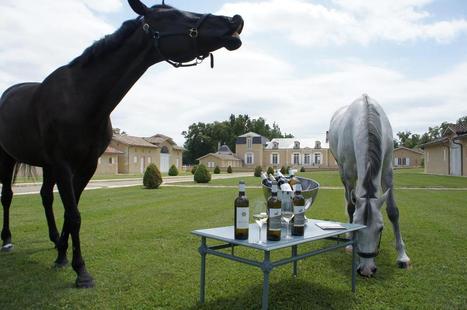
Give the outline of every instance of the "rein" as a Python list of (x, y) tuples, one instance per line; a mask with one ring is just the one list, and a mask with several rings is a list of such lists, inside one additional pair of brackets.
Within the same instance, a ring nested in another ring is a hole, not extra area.
[[(176, 36), (188, 36), (192, 39), (192, 43), (196, 56), (198, 53), (198, 45), (199, 29), (203, 22), (212, 14), (206, 14), (201, 16), (194, 27), (187, 30), (189, 31), (169, 32), (160, 32), (152, 28), (148, 23), (143, 20), (143, 28), (144, 32), (150, 35), (154, 41), (154, 45), (157, 51), (164, 61), (176, 68), (185, 67), (189, 67), (198, 65), (202, 63), (206, 57), (202, 55), (197, 57), (193, 63), (188, 63), (178, 62), (171, 60), (167, 57), (165, 57), (160, 49), (160, 40), (165, 37)], [(214, 66), (214, 58), (212, 53), (209, 53), (210, 59), (210, 63), (212, 69)]]

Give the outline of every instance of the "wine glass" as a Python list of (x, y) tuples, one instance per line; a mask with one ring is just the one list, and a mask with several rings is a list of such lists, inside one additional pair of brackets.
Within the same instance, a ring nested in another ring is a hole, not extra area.
[(259, 227), (258, 244), (264, 243), (261, 240), (261, 235), (262, 227), (266, 222), (268, 217), (266, 208), (266, 204), (265, 201), (260, 200), (256, 200), (254, 204), (253, 205), (253, 217)]
[(292, 239), (290, 231), (290, 222), (294, 216), (294, 213), (292, 201), (291, 197), (289, 193), (286, 193), (288, 194), (283, 196), (284, 198), (281, 205), (282, 209), (282, 217), (285, 222), (286, 222), (287, 232), (285, 239)]

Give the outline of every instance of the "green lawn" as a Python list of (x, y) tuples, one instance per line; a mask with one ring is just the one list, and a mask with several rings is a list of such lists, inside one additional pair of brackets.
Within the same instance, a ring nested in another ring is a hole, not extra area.
[[(83, 253), (89, 270), (95, 277), (97, 285), (95, 289), (79, 290), (72, 288), (76, 276), (70, 267), (57, 271), (51, 267), (57, 253), (48, 239), (45, 219), (38, 195), (14, 197), (11, 213), (11, 224), (15, 248), (12, 253), (0, 253), (0, 309), (53, 308), (132, 309), (259, 309), (262, 284), (262, 272), (256, 268), (209, 256), (207, 262), (207, 302), (205, 306), (198, 305), (199, 273), (199, 239), (189, 234), (194, 229), (231, 225), (233, 220), (232, 204), (237, 190), (228, 188), (190, 188), (164, 187), (158, 190), (145, 190), (138, 187), (88, 191), (83, 194), (81, 206), (82, 220), (81, 236)], [(392, 230), (387, 220), (381, 246), (382, 251), (377, 260), (378, 269), (377, 276), (371, 279), (357, 278), (357, 294), (352, 294), (350, 288), (350, 255), (341, 251), (315, 256), (299, 263), (299, 276), (293, 280), (289, 265), (274, 270), (271, 275), (271, 309), (462, 309), (467, 303), (466, 245), (467, 191), (396, 190), (396, 196), (400, 209), (402, 230), (413, 265), (411, 270), (397, 269)], [(309, 217), (346, 221), (342, 190), (320, 190), (316, 203), (308, 213)], [(439, 177), (412, 175), (406, 172), (397, 174), (398, 184), (410, 184), (411, 178), (419, 179), (422, 184), (437, 184)], [(337, 175), (325, 172), (310, 174), (321, 182), (332, 185)], [(262, 198), (260, 189), (249, 189), (247, 193), (251, 203)], [(236, 253), (252, 258), (260, 256), (251, 250), (239, 249)], [(56, 213), (61, 227), (63, 211), (56, 195)], [(283, 257), (290, 252), (273, 252), (273, 258)]]
[[(403, 188), (407, 187), (414, 188), (467, 188), (467, 177), (463, 177), (441, 176), (424, 174), (422, 169), (402, 169), (398, 170), (395, 170), (394, 179), (394, 184), (396, 188)], [(298, 173), (298, 176), (301, 176), (314, 179), (324, 187), (342, 187), (338, 171), (316, 171), (314, 172)], [(215, 185), (229, 185), (233, 186), (237, 184), (239, 180), (244, 180), (248, 186), (257, 186), (261, 185), (261, 178), (252, 177), (248, 177), (228, 179), (213, 180), (208, 184)], [(193, 182), (188, 182), (182, 184), (196, 184)]]

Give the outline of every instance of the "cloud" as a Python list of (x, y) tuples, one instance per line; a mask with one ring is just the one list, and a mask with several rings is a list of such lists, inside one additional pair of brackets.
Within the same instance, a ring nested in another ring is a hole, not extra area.
[(122, 128), (132, 128), (133, 133), (144, 135), (152, 134), (154, 130), (165, 132), (181, 142), (180, 132), (187, 129), (190, 124), (198, 122), (208, 122), (227, 119), (230, 114), (248, 114), (252, 117), (263, 117), (271, 123), (275, 120), (283, 130), (304, 138), (322, 136), (328, 127), (331, 116), (339, 107), (349, 104), (364, 93), (368, 94), (382, 105), (392, 123), (394, 132), (409, 130), (413, 132), (425, 132), (429, 126), (438, 125), (442, 120), (454, 121), (463, 115), (467, 115), (467, 106), (460, 104), (467, 101), (467, 63), (461, 64), (455, 69), (434, 77), (414, 80), (397, 71), (383, 66), (371, 65), (357, 59), (325, 60), (330, 72), (303, 74), (288, 63), (264, 53), (260, 50), (242, 49), (235, 52), (218, 51), (216, 70), (210, 70), (207, 65), (182, 71), (171, 69), (159, 64), (152, 68), (133, 88), (113, 115), (116, 124)]
[(434, 40), (440, 43), (447, 43), (467, 33), (467, 20), (463, 19), (440, 21), (431, 21), (429, 12), (422, 8), (433, 1), (430, 0), (381, 0), (377, 1), (355, 0), (333, 0), (334, 6), (326, 6), (302, 0), (266, 0), (251, 2), (246, 1), (226, 4), (222, 7), (221, 12), (239, 12), (248, 22), (245, 32), (246, 36), (264, 35), (277, 37), (282, 36), (301, 47), (339, 45), (357, 43), (363, 45), (367, 45), (372, 42), (381, 40), (399, 43), (418, 40)]
[[(248, 114), (254, 118), (263, 117), (270, 123), (277, 122), (282, 130), (304, 138), (320, 136), (327, 130), (332, 113), (340, 107), (350, 103), (363, 93), (367, 93), (381, 103), (389, 116), (395, 132), (402, 130), (421, 132), (444, 121), (454, 121), (467, 113), (467, 61), (436, 76), (414, 79), (386, 65), (369, 63), (363, 59), (330, 58), (316, 60), (319, 71), (304, 67), (297, 68), (292, 61), (274, 56), (274, 51), (262, 46), (258, 38), (268, 35), (288, 35), (303, 47), (312, 44), (349, 44), (357, 42), (365, 45), (382, 38), (395, 41), (386, 33), (373, 35), (372, 22), (367, 18), (360, 21), (360, 15), (380, 10), (368, 1), (335, 1), (333, 8), (297, 0), (290, 0), (288, 5), (277, 8), (279, 1), (262, 1), (226, 4), (222, 9), (228, 15), (239, 12), (247, 19), (242, 49), (232, 52), (224, 50), (216, 52), (216, 67), (212, 71), (207, 64), (187, 69), (175, 69), (166, 64), (156, 64), (140, 79), (111, 115), (114, 125), (134, 135), (148, 136), (157, 132), (169, 135), (183, 145), (183, 137), (179, 134), (193, 123), (228, 119), (229, 114)], [(105, 15), (106, 8), (88, 7), (95, 2), (74, 0), (2, 0), (0, 7), (0, 92), (15, 83), (27, 81), (41, 81), (58, 66), (68, 63), (94, 41), (106, 34), (113, 32), (122, 21), (110, 25), (95, 14)], [(387, 6), (384, 10), (395, 14), (394, 21), (405, 21), (407, 34), (402, 40), (428, 39), (450, 41), (459, 36), (463, 27), (462, 19), (457, 27), (454, 21), (427, 22), (428, 13), (420, 9), (430, 1), (395, 1), (377, 1)], [(393, 27), (397, 22), (386, 21)], [(112, 7), (111, 2), (102, 7)]]
[[(38, 0), (34, 1), (22, 0), (3, 0), (0, 5), (0, 59), (0, 90), (4, 89), (11, 84), (27, 81), (41, 81), (56, 68), (67, 63), (77, 56), (95, 40), (112, 31), (114, 27), (102, 21), (80, 0)], [(116, 0), (108, 0), (104, 3), (116, 3), (121, 2)]]

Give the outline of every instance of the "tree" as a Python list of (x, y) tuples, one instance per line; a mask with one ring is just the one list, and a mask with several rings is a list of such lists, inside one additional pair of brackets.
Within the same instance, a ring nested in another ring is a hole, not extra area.
[(256, 166), (254, 171), (254, 175), (255, 177), (259, 177), (261, 176), (262, 168), (261, 166)]

